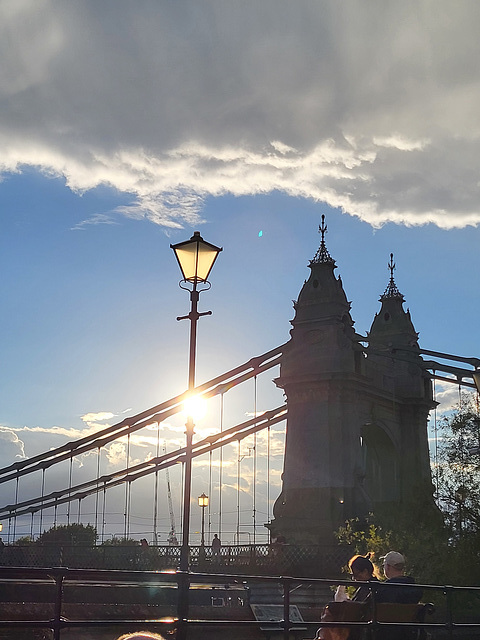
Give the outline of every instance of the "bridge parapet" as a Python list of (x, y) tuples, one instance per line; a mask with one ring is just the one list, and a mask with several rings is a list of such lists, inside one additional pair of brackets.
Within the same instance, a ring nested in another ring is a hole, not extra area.
[[(352, 549), (345, 547), (309, 546), (260, 544), (256, 545), (224, 545), (216, 555), (210, 547), (190, 546), (190, 570), (208, 573), (226, 573), (261, 575), (299, 575), (307, 577), (342, 577), (341, 569), (352, 554)], [(2, 565), (13, 567), (59, 567), (116, 570), (171, 570), (179, 568), (180, 547), (170, 546), (99, 545), (94, 547), (68, 546), (47, 546), (33, 544), (24, 546), (8, 545), (3, 550)]]

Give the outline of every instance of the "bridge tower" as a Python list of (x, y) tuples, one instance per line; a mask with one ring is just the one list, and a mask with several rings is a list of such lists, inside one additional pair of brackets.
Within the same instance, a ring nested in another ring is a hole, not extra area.
[[(330, 545), (336, 542), (333, 532), (349, 518), (366, 515), (370, 511), (392, 514), (411, 506), (411, 501), (434, 508), (428, 449), (427, 424), (429, 412), (434, 406), (430, 376), (423, 368), (416, 333), (408, 311), (403, 308), (404, 297), (397, 288), (393, 276), (393, 255), (390, 263), (391, 277), (366, 340), (356, 333), (341, 279), (334, 274), (336, 265), (325, 245), (326, 224), (322, 215), (320, 248), (309, 264), (311, 272), (294, 304), (295, 316), (292, 322), (291, 338), (284, 351), (276, 384), (284, 390), (288, 405), (288, 414), (282, 490), (274, 506), (274, 518), (268, 526), (273, 537), (284, 536), (289, 543)], [(361, 342), (369, 342), (365, 349)]]

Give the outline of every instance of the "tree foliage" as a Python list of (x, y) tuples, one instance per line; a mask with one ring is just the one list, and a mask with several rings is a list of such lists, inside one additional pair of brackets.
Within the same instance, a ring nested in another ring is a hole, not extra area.
[(119, 537), (113, 536), (113, 537), (103, 541), (101, 546), (139, 546), (139, 541), (135, 539), (128, 537)]
[(26, 546), (33, 545), (34, 541), (31, 536), (27, 535), (28, 536), (19, 537), (12, 543), (16, 546)]
[(439, 430), (441, 435), (439, 447), (438, 465), (435, 471), (438, 479), (437, 500), (452, 538), (459, 541), (464, 535), (480, 531), (480, 419), (478, 415), (472, 398), (463, 398), (462, 405), (455, 410), (451, 415), (441, 420)]
[(98, 536), (95, 527), (91, 525), (75, 524), (63, 525), (55, 526), (43, 532), (37, 539), (36, 544), (47, 546), (47, 545), (64, 546), (71, 546), (94, 547)]

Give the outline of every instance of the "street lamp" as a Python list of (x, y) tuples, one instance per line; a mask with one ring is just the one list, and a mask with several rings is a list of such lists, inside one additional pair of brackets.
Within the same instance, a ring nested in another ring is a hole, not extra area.
[(205, 509), (208, 505), (209, 504), (209, 500), (208, 496), (204, 493), (202, 493), (202, 495), (198, 497), (198, 503), (202, 510), (201, 534), (201, 545), (202, 549), (205, 545), (204, 528), (204, 521)]
[[(189, 369), (188, 387), (189, 395), (194, 391), (195, 383), (196, 335), (198, 318), (204, 315), (211, 315), (211, 311), (199, 313), (197, 309), (200, 292), (210, 288), (208, 277), (218, 255), (223, 250), (204, 240), (197, 230), (189, 240), (170, 246), (174, 252), (180, 267), (184, 279), (179, 282), (179, 287), (190, 292), (191, 309), (189, 315), (177, 317), (177, 320), (190, 319)], [(185, 470), (183, 505), (183, 520), (182, 543), (180, 559), (180, 571), (188, 571), (189, 563), (189, 539), (192, 460), (192, 447), (194, 428), (193, 417), (189, 415), (186, 422), (186, 437)], [(199, 290), (198, 285), (206, 285)]]

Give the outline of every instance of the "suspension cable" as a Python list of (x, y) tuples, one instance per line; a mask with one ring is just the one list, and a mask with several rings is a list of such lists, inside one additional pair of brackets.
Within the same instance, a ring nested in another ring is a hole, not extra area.
[[(256, 545), (256, 484), (257, 462), (257, 433), (255, 432), (253, 436), (254, 440), (253, 451), (253, 515), (253, 544)], [(255, 423), (256, 425), (257, 413), (257, 377), (255, 374), (254, 379), (254, 411)]]
[(101, 449), (99, 446), (97, 449), (97, 468), (96, 477), (97, 481), (96, 484), (97, 490), (95, 494), (95, 529), (98, 533), (98, 516), (99, 494), (99, 487), (100, 469), (101, 453)]
[[(208, 495), (212, 498), (212, 457), (213, 453), (211, 449), (209, 452), (209, 472)], [(211, 537), (211, 505), (212, 501), (211, 498), (208, 502), (208, 533), (207, 542), (209, 546)]]
[[(128, 480), (125, 484), (124, 510), (124, 538), (127, 539), (127, 530), (128, 526), (127, 522), (129, 514), (129, 484)], [(130, 432), (127, 437), (126, 458), (126, 470), (128, 475), (130, 459)]]
[(270, 457), (271, 441), (270, 443), (271, 437), (271, 429), (270, 424), (267, 428), (267, 521), (271, 523), (270, 498)]
[[(70, 491), (72, 486), (73, 472), (73, 453), (70, 457), (69, 476), (69, 489), (68, 494), (70, 497)], [(67, 525), (71, 524), (70, 523), (70, 512), (71, 502), (69, 501), (67, 505)]]
[[(157, 527), (158, 509), (158, 494), (159, 472), (157, 467), (154, 476), (154, 495), (153, 518), (153, 533), (155, 545), (158, 545), (158, 531)], [(159, 458), (160, 434), (160, 424), (161, 423), (157, 422), (157, 434), (156, 453), (156, 457)]]
[[(16, 479), (15, 496), (15, 504), (18, 504), (19, 481), (19, 476), (18, 475)], [(16, 537), (16, 529), (17, 517), (16, 512), (14, 517), (13, 534), (13, 541), (15, 541)]]
[(102, 512), (102, 524), (101, 537), (102, 543), (104, 542), (105, 528), (105, 524), (106, 524), (105, 520), (106, 506), (106, 484), (104, 481), (103, 489), (103, 493)]
[[(41, 496), (42, 500), (44, 496), (45, 482), (45, 469), (43, 469), (42, 472), (41, 494)], [(43, 518), (43, 509), (40, 509), (39, 524), (39, 534), (41, 535), (42, 530)]]
[[(162, 414), (164, 419), (182, 410), (186, 391), (169, 400), (139, 414), (125, 419), (121, 422), (74, 441), (70, 441), (64, 445), (0, 469), (0, 476), (7, 476), (1, 481), (6, 481), (18, 476), (34, 471), (44, 465), (48, 467), (55, 463), (66, 460), (75, 452), (75, 456), (98, 447), (99, 443), (103, 446), (158, 420), (157, 414)], [(259, 356), (254, 357), (245, 363), (195, 388), (195, 392), (207, 398), (223, 393), (249, 379), (258, 373), (264, 372), (278, 365), (285, 345), (281, 345)]]
[[(434, 433), (435, 453), (434, 453), (435, 471), (436, 499), (438, 499), (439, 487), (439, 475), (438, 452), (438, 434), (437, 413), (436, 390), (436, 382), (433, 376), (433, 397), (435, 405), (434, 408)], [(433, 371), (434, 376), (435, 376), (435, 371)]]
[(240, 476), (241, 458), (240, 453), (241, 455), (241, 440), (238, 440), (237, 457), (237, 514), (236, 531), (237, 545), (239, 545), (240, 516)]
[[(285, 420), (287, 416), (287, 409), (286, 404), (264, 413), (256, 421), (252, 418), (221, 433), (213, 434), (193, 444), (193, 458), (203, 455), (209, 451), (246, 438), (256, 431)], [(55, 502), (61, 504), (77, 500), (79, 496), (83, 498), (96, 491), (96, 478), (76, 485), (63, 492), (54, 492), (45, 497), (41, 504), (38, 497), (24, 501), (15, 505), (7, 505), (0, 508), (0, 515), (14, 512), (19, 515), (53, 507)], [(128, 475), (122, 470), (100, 477), (108, 489), (134, 481), (153, 473), (157, 467), (161, 470), (178, 463), (183, 463), (185, 459), (185, 448), (180, 448), (170, 454), (162, 456), (158, 460), (153, 459), (131, 466)]]
[[(219, 447), (219, 505), (218, 528), (218, 535), (221, 541), (222, 533), (222, 501), (223, 479), (223, 447)], [(224, 393), (221, 393), (221, 404), (220, 427), (220, 433), (223, 433), (224, 407)]]
[(132, 482), (128, 480), (127, 485), (127, 489), (128, 493), (127, 500), (127, 508), (126, 529), (126, 533), (125, 537), (128, 538), (130, 537), (130, 525), (131, 503), (131, 490)]

